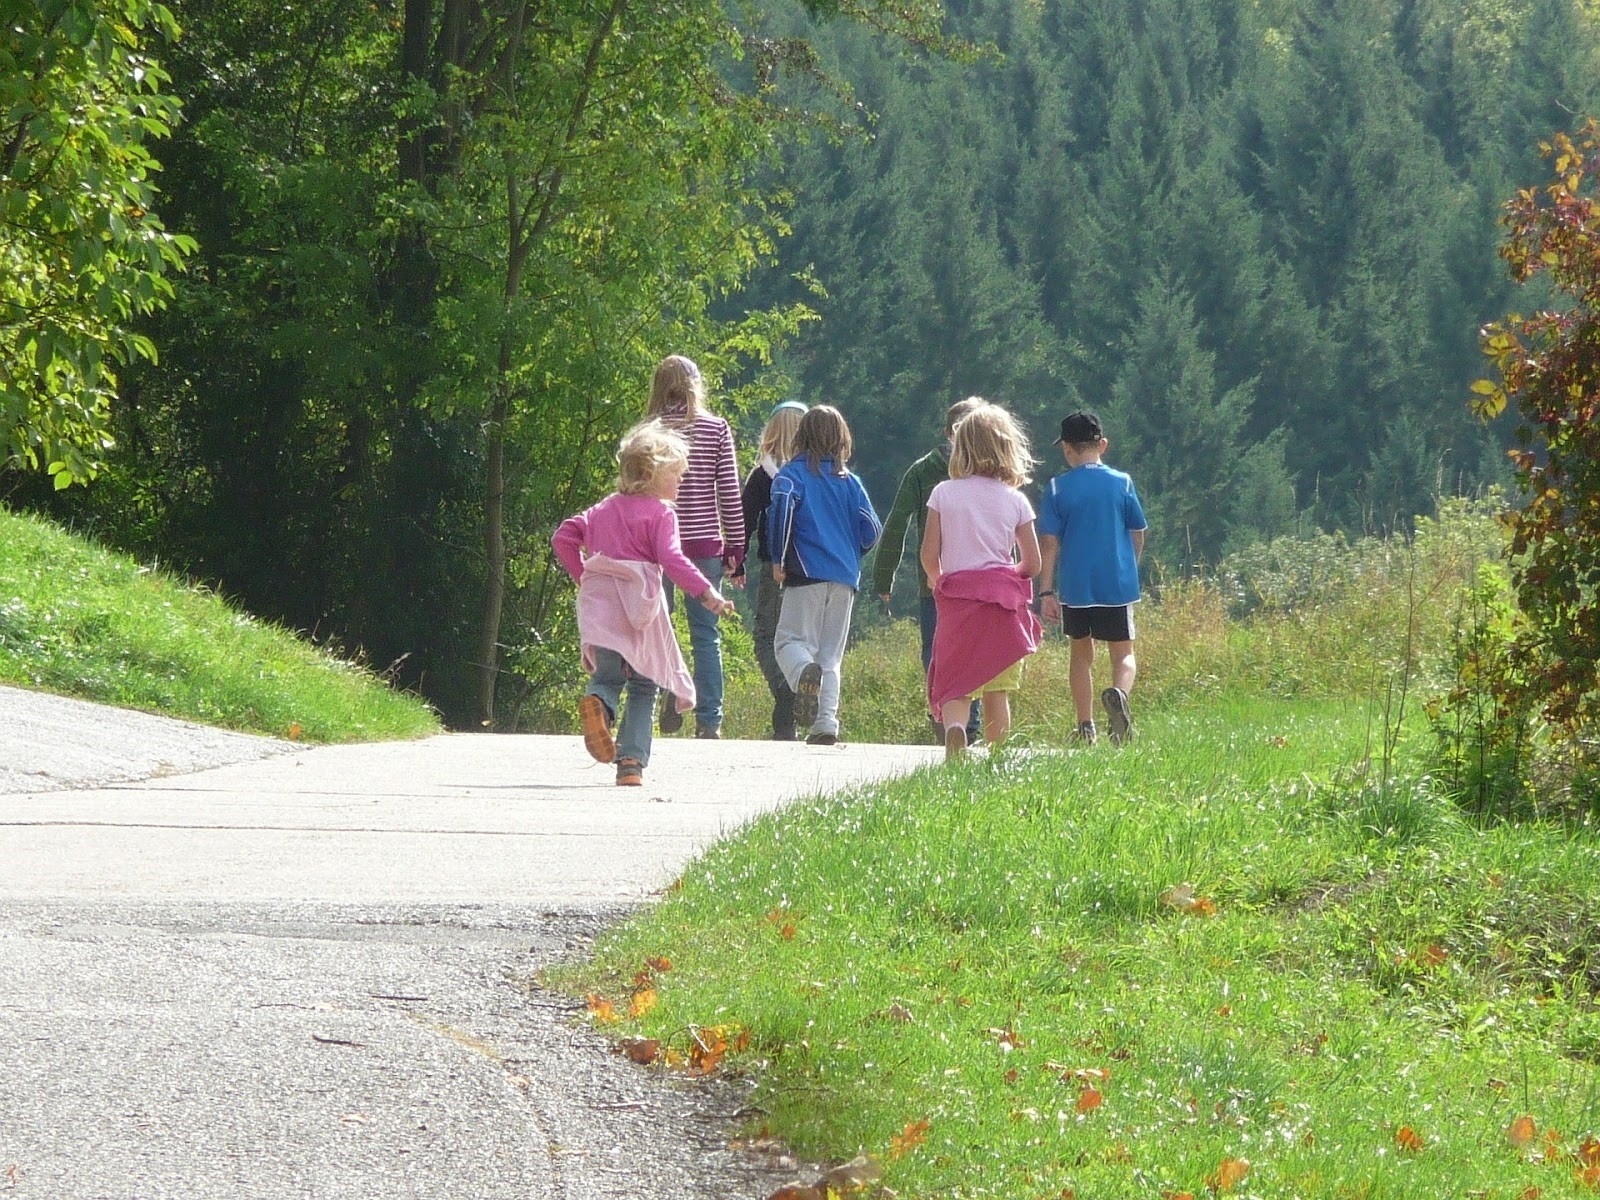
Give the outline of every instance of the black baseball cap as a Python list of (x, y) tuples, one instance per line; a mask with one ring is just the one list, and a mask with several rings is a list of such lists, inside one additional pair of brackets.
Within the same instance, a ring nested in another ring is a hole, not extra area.
[(1069, 445), (1082, 445), (1097, 444), (1104, 435), (1099, 418), (1094, 412), (1087, 410), (1079, 410), (1070, 414), (1061, 421), (1059, 442)]

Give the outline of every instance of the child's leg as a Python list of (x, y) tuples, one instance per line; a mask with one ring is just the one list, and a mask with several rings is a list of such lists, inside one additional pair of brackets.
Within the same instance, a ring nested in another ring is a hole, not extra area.
[(804, 589), (824, 592), (820, 615), (816, 661), (820, 664), (822, 674), (817, 716), (812, 726), (812, 732), (837, 735), (839, 728), (837, 716), (841, 689), (841, 665), (848, 637), (855, 591), (847, 585), (830, 582), (810, 585)]
[(941, 719), (944, 729), (959, 728), (964, 729), (967, 724), (972, 703), (964, 696), (944, 703), (941, 707)]
[[(637, 673), (631, 673), (626, 684), (627, 698), (617, 736), (617, 756), (619, 761), (626, 758), (636, 759), (641, 766), (648, 765), (652, 747), (652, 725), (657, 684)], [(673, 703), (675, 698), (668, 696), (667, 703)]]
[(1010, 695), (1008, 691), (984, 692), (982, 699), (982, 707), (986, 740), (992, 746), (998, 745), (1007, 735), (1011, 724)]
[(753, 635), (754, 648), (758, 663), (774, 701), (773, 716), (773, 733), (780, 737), (792, 737), (794, 732), (793, 704), (794, 695), (778, 663), (774, 646), (782, 595), (781, 587), (763, 564), (756, 564), (764, 569), (758, 571), (756, 586), (756, 608)]
[(1114, 686), (1122, 690), (1125, 695), (1131, 695), (1136, 675), (1136, 661), (1133, 640), (1108, 642), (1112, 669), (1112, 681)]
[(823, 593), (828, 584), (812, 584), (783, 589), (779, 616), (774, 638), (774, 654), (784, 677), (791, 689), (797, 684), (801, 671), (816, 660), (823, 606)]
[(594, 648), (593, 655), (595, 665), (586, 694), (596, 695), (603, 701), (610, 716), (615, 721), (628, 672), (626, 665), (621, 655), (615, 651), (604, 648)]
[(1092, 721), (1094, 712), (1093, 671), (1095, 644), (1091, 636), (1071, 638), (1070, 644), (1069, 681), (1078, 724)]

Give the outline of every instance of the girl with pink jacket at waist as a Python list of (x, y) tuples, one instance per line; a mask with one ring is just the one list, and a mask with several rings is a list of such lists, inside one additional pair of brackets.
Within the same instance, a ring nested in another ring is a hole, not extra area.
[(1032, 579), (1040, 573), (1041, 559), (1032, 506), (1018, 488), (1029, 480), (1031, 460), (1026, 435), (1008, 411), (986, 402), (965, 415), (955, 427), (948, 479), (931, 489), (920, 559), (934, 594), (937, 617), (928, 681), (929, 705), (935, 719), (944, 725), (947, 761), (961, 757), (967, 749), (966, 725), (972, 700), (982, 699), (986, 741), (993, 747), (1005, 737), (1011, 725), (1010, 694), (1020, 686), (1022, 661), (1038, 648), (1043, 629), (1032, 609)]
[[(616, 764), (618, 786), (639, 786), (650, 756), (654, 702), (658, 686), (670, 694), (679, 713), (695, 706), (695, 687), (676, 640), (666, 602), (664, 576), (718, 617), (735, 610), (683, 551), (673, 504), (690, 459), (686, 439), (659, 421), (650, 419), (626, 433), (620, 445), (618, 491), (589, 509), (562, 522), (551, 541), (560, 564), (578, 582), (577, 615), (584, 667), (592, 676), (578, 709), (586, 748), (597, 761)], [(622, 720), (614, 738), (612, 731), (620, 708)]]

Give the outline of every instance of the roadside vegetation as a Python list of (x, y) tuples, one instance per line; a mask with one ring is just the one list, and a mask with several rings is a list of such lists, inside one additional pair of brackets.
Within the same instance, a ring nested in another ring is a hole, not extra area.
[[(1452, 503), (1408, 540), (1284, 542), (1231, 562), (1214, 580), (1171, 587), (1142, 616), (1139, 738), (1132, 747), (1059, 748), (1055, 725), (1037, 720), (1066, 694), (1048, 658), (1028, 675), (1033, 734), (998, 755), (795, 806), (756, 821), (697, 860), (659, 906), (611, 934), (591, 961), (554, 981), (590, 997), (590, 1016), (654, 1071), (750, 1071), (761, 1086), (748, 1141), (830, 1163), (869, 1153), (899, 1197), (1541, 1197), (1593, 1195), (1600, 1182), (1600, 843), (1583, 789), (1571, 786), (1539, 811), (1481, 805), (1461, 768), (1471, 723), (1448, 697), (1497, 564), (1495, 523), (1483, 508)], [(872, 639), (845, 664), (853, 698), (880, 660)]]
[(49, 522), (0, 510), (0, 683), (49, 691), (255, 733), (322, 743), (412, 737), (438, 731), (438, 719), (423, 701), (395, 690), (373, 674), (291, 634), (230, 607), (222, 597), (69, 534)]

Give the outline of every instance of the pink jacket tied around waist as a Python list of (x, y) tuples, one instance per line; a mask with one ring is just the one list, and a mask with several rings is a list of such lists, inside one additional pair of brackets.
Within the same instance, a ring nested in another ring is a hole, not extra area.
[(666, 603), (662, 569), (658, 564), (614, 559), (600, 553), (585, 558), (578, 592), (577, 611), (583, 666), (591, 673), (595, 668), (593, 650), (600, 647), (618, 652), (636, 673), (645, 677), (673, 695), (676, 712), (684, 712), (694, 707), (696, 696), (692, 677), (679, 649)]
[(944, 703), (973, 693), (1005, 669), (1036, 651), (1042, 636), (1042, 625), (1031, 608), (1032, 584), (1009, 566), (958, 571), (941, 576), (934, 589), (937, 618), (928, 683), (929, 708), (937, 719)]

